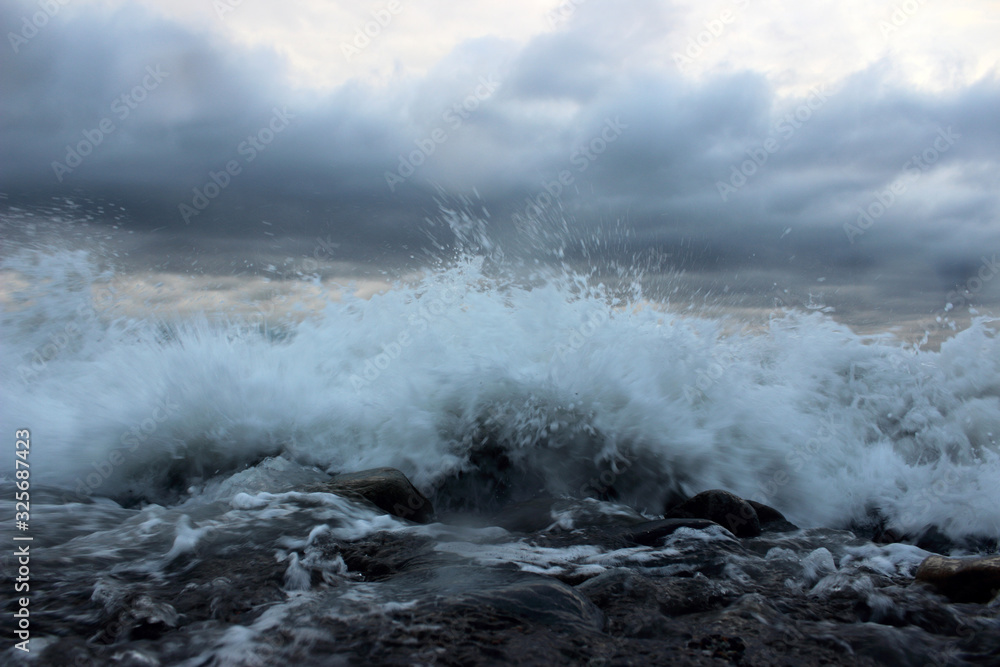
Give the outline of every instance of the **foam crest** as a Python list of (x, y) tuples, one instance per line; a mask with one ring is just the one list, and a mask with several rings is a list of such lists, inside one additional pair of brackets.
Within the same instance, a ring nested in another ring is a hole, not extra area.
[[(842, 526), (879, 512), (897, 529), (913, 532), (933, 523), (950, 535), (997, 534), (999, 525), (1000, 342), (984, 319), (934, 351), (905, 350), (884, 340), (861, 337), (822, 314), (788, 312), (761, 332), (733, 331), (726, 321), (641, 305), (572, 274), (522, 282), (498, 275), (480, 259), (467, 259), (371, 298), (331, 301), (303, 321), (281, 323), (282, 336), (266, 335), (239, 322), (217, 323), (203, 317), (171, 322), (118, 317), (111, 306), (93, 301), (109, 279), (84, 253), (39, 250), (21, 252), (4, 262), (3, 432), (31, 427), (33, 477), (74, 495), (174, 503), (210, 481), (277, 454), (331, 472), (387, 465), (401, 468), (436, 504), (481, 507), (542, 494), (610, 498), (656, 514), (670, 495), (720, 487), (776, 507), (801, 526)], [(72, 328), (72, 341), (44, 351), (52, 336)]]

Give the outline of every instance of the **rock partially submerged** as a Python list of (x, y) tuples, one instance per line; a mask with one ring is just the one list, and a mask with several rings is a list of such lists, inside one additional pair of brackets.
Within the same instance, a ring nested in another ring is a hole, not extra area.
[(722, 490), (707, 490), (664, 512), (664, 518), (694, 518), (711, 520), (721, 525), (738, 537), (754, 537), (761, 534), (761, 523), (755, 510), (748, 502), (732, 493)]
[[(846, 530), (812, 528), (785, 534), (769, 527), (784, 525), (780, 512), (748, 501), (764, 532), (754, 539), (733, 539), (708, 518), (658, 519), (616, 503), (585, 498), (531, 498), (486, 516), (441, 514), (433, 531), (384, 521), (364, 522), (374, 507), (408, 518), (429, 520), (432, 508), (397, 469), (378, 469), (331, 478), (278, 460), (236, 477), (225, 491), (234, 501), (132, 510), (99, 503), (71, 503), (62, 522), (107, 527), (91, 539), (110, 537), (101, 550), (80, 550), (79, 539), (57, 539), (41, 545), (32, 573), (47, 587), (45, 603), (31, 614), (49, 634), (33, 664), (294, 664), (300, 667), (339, 664), (486, 666), (505, 664), (580, 665), (946, 665), (994, 664), (1000, 652), (1000, 605), (948, 604), (928, 585), (912, 585), (912, 572), (927, 554), (916, 549), (878, 547)], [(988, 559), (928, 560), (921, 574), (945, 571), (945, 588), (965, 576), (955, 599), (985, 599), (997, 589), (998, 556)], [(190, 545), (167, 561), (162, 556), (180, 536)], [(272, 493), (299, 477), (307, 480), (298, 493)], [(343, 502), (318, 491), (344, 494), (366, 508)], [(48, 505), (49, 521), (59, 518), (59, 505)], [(8, 665), (16, 649), (8, 648), (0, 662)], [(746, 509), (735, 503), (737, 519)]]
[(918, 568), (916, 575), (917, 580), (926, 582), (953, 601), (984, 603), (991, 601), (1000, 591), (1000, 556), (992, 556), (973, 558), (949, 558), (937, 555), (932, 555), (925, 559)]
[(785, 532), (798, 530), (798, 526), (788, 521), (784, 515), (773, 507), (751, 500), (746, 501), (754, 510), (758, 517), (761, 527), (762, 532)]
[(758, 502), (745, 500), (730, 492), (716, 489), (702, 492), (677, 505), (667, 507), (663, 517), (667, 519), (706, 519), (721, 525), (738, 537), (757, 537), (763, 532), (783, 532), (798, 529), (795, 525), (788, 521), (778, 510)]
[(326, 491), (347, 497), (362, 498), (390, 514), (419, 523), (428, 523), (432, 521), (435, 513), (431, 503), (409, 480), (402, 472), (394, 468), (384, 467), (337, 475), (324, 486)]
[(700, 530), (719, 525), (709, 519), (689, 518), (672, 518), (650, 521), (624, 527), (618, 531), (620, 536), (633, 543), (648, 546), (657, 546), (666, 537), (672, 534), (681, 528), (688, 528)]

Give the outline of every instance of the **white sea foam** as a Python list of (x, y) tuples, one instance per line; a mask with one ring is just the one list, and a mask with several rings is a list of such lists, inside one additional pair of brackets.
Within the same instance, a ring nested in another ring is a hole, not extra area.
[[(759, 333), (732, 333), (723, 321), (618, 301), (573, 275), (528, 288), (490, 277), (475, 258), (370, 299), (333, 301), (301, 322), (285, 322), (283, 336), (265, 336), (238, 323), (214, 324), (203, 318), (173, 323), (120, 317), (111, 305), (91, 301), (106, 277), (83, 252), (36, 250), (8, 254), (5, 263), (0, 429), (32, 428), (32, 481), (61, 487), (68, 502), (85, 495), (170, 502), (207, 487), (205, 482), (276, 454), (332, 472), (398, 466), (428, 495), (477, 464), (473, 454), (486, 441), (508, 458), (510, 486), (578, 496), (613, 487), (620, 501), (656, 514), (672, 482), (688, 493), (718, 487), (775, 506), (800, 526), (842, 526), (877, 508), (896, 529), (915, 532), (932, 523), (951, 535), (1000, 533), (1000, 341), (983, 319), (945, 343), (939, 351), (913, 351), (854, 334), (824, 315), (790, 313)], [(271, 501), (251, 493), (263, 487), (248, 479), (232, 486), (234, 506), (247, 510)], [(359, 519), (358, 534), (378, 528), (370, 519)]]
[(482, 564), (491, 565), (515, 564), (523, 571), (548, 575), (557, 575), (570, 571), (577, 575), (593, 575), (608, 569), (628, 564), (641, 565), (655, 561), (660, 558), (680, 555), (681, 551), (672, 547), (655, 548), (643, 546), (607, 550), (591, 545), (579, 545), (561, 548), (545, 547), (519, 542), (485, 545), (466, 542), (444, 542), (436, 545), (436, 550), (457, 554)]

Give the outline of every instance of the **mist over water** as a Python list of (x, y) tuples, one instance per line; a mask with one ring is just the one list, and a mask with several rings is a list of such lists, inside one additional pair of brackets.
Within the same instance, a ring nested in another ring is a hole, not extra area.
[[(332, 473), (387, 465), (399, 468), (438, 505), (484, 509), (537, 496), (600, 497), (658, 515), (667, 497), (720, 487), (776, 507), (801, 526), (845, 527), (884, 516), (889, 526), (910, 534), (933, 524), (950, 536), (996, 535), (1000, 526), (1000, 346), (989, 321), (981, 318), (935, 351), (906, 347), (889, 336), (860, 336), (821, 312), (783, 311), (761, 327), (644, 298), (637, 269), (616, 265), (601, 270), (620, 275), (615, 288), (554, 262), (537, 264), (490, 238), (487, 216), (445, 207), (429, 233), (440, 235), (443, 260), (430, 262), (422, 277), (367, 298), (326, 295), (322, 307), (245, 315), (139, 316), (120, 307), (112, 268), (102, 252), (41, 243), (5, 248), (0, 424), (5, 431), (32, 428), (32, 480), (57, 490), (68, 501), (84, 496), (169, 504), (203, 493), (217, 480), (277, 454)], [(543, 224), (531, 244), (557, 260), (565, 245)], [(547, 232), (555, 241), (538, 246)]]
[(8, 592), (0, 608), (0, 665), (177, 665), (183, 667), (385, 665), (994, 665), (1000, 652), (1000, 259), (1000, 137), (995, 2), (842, 4), (551, 0), (463, 7), (393, 1), (292, 3), (22, 0), (0, 4), (7, 39), (0, 112), (0, 426), (12, 448), (0, 461), (0, 582)]

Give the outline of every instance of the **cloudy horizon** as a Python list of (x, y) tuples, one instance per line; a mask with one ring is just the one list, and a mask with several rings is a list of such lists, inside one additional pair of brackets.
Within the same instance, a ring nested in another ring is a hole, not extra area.
[(22, 211), (63, 203), (145, 239), (132, 249), (140, 264), (169, 248), (185, 256), (315, 256), (347, 264), (412, 265), (436, 242), (424, 220), (438, 216), (439, 201), (465, 201), (488, 214), (491, 235), (528, 247), (555, 217), (570, 239), (606, 239), (582, 252), (616, 260), (653, 253), (663, 273), (720, 274), (711, 290), (725, 289), (735, 274), (765, 276), (753, 290), (798, 283), (802, 296), (840, 286), (893, 319), (893, 302), (929, 316), (947, 303), (994, 305), (1000, 301), (995, 255), (1000, 249), (1000, 80), (995, 39), (1000, 13), (989, 1), (949, 8), (918, 0), (872, 4), (831, 2), (792, 9), (774, 2), (520, 1), (497, 7), (475, 2), (458, 10), (441, 2), (294, 2), (280, 7), (243, 1), (18, 0), (0, 8), (5, 37), (0, 75), (0, 209)]

